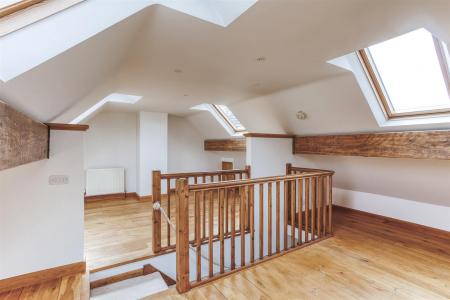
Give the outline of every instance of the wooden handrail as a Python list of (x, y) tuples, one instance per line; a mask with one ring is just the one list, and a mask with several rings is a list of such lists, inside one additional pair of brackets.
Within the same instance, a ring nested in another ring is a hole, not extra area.
[(229, 175), (242, 173), (246, 173), (248, 169), (234, 169), (230, 170), (219, 170), (215, 171), (195, 172), (175, 173), (173, 173), (161, 174), (161, 179), (168, 179), (168, 178), (172, 179), (176, 179), (189, 177), (193, 177), (197, 176), (198, 177), (202, 176), (223, 175)]
[(233, 180), (222, 182), (209, 183), (205, 183), (189, 185), (191, 191), (206, 190), (222, 188), (227, 187), (227, 188), (244, 186), (256, 184), (263, 183), (270, 181), (291, 181), (302, 178), (309, 177), (328, 175), (333, 175), (335, 171), (316, 171), (314, 172), (310, 172), (302, 174), (294, 175), (284, 175), (268, 177), (264, 177), (252, 179), (238, 180)]
[[(251, 166), (247, 166), (243, 169), (209, 171), (192, 172), (174, 173), (169, 173), (163, 174), (158, 170), (154, 170), (152, 173), (152, 195), (153, 203), (159, 205), (163, 202), (168, 217), (171, 218), (172, 210), (175, 204), (172, 193), (173, 181), (180, 179), (187, 179), (189, 184), (189, 179), (196, 183), (199, 181), (206, 182), (208, 179), (210, 182), (219, 181), (225, 181), (230, 180), (230, 178), (236, 179), (250, 178), (251, 174)], [(157, 253), (171, 249), (175, 249), (176, 245), (171, 240), (172, 235), (167, 222), (161, 219), (161, 213), (160, 209), (153, 209), (152, 244), (153, 253)], [(163, 246), (162, 239), (162, 224), (166, 224), (166, 231), (165, 238), (167, 242)], [(204, 214), (206, 205), (205, 199), (202, 199), (203, 203), (202, 213)], [(162, 183), (166, 181), (166, 187), (165, 191), (162, 191)], [(203, 226), (203, 233), (206, 231), (205, 224)], [(162, 198), (163, 193), (165, 195), (164, 200)], [(202, 238), (201, 243), (205, 242)], [(171, 219), (173, 223), (176, 220)], [(228, 232), (224, 234), (227, 236)]]
[[(192, 184), (185, 178), (177, 180), (177, 214), (185, 214), (181, 216), (177, 215), (176, 259), (177, 263), (177, 290), (182, 293), (192, 288), (267, 260), (322, 240), (332, 235), (332, 190), (331, 179), (335, 171), (293, 167), (289, 164), (285, 170), (289, 173), (302, 172), (297, 174), (220, 182)], [(190, 282), (189, 273), (189, 266), (195, 268), (196, 280)], [(191, 216), (189, 206), (191, 198), (195, 199), (195, 214)], [(236, 245), (236, 228), (240, 231), (240, 246)], [(225, 254), (230, 255), (228, 269), (225, 268)], [(190, 265), (190, 255), (196, 256), (196, 265)], [(230, 251), (225, 250), (225, 239), (229, 239)], [(209, 204), (203, 207), (203, 215), (200, 211), (201, 200)], [(231, 224), (231, 235), (225, 236), (225, 231), (229, 229), (227, 224)], [(195, 228), (190, 228), (187, 219), (193, 219)], [(207, 244), (207, 252), (201, 250), (202, 244)], [(190, 237), (194, 230), (196, 238), (192, 241)], [(188, 247), (195, 248), (196, 253), (191, 253)], [(219, 247), (212, 246), (215, 241), (219, 243)], [(199, 234), (203, 225), (203, 236)], [(275, 236), (275, 246), (271, 240)], [(183, 225), (183, 231), (177, 228)], [(202, 273), (205, 268), (209, 271)], [(214, 268), (215, 263), (218, 268)]]

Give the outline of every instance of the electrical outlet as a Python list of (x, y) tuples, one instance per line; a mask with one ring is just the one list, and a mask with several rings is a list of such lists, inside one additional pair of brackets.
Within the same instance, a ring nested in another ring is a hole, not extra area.
[(69, 184), (69, 176), (65, 175), (52, 175), (50, 176), (49, 177), (49, 185), (64, 185)]

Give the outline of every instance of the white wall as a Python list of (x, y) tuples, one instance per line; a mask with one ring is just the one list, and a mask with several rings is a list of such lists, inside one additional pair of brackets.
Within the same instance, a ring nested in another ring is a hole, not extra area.
[(342, 189), (337, 188), (333, 188), (333, 202), (338, 205), (389, 217), (443, 230), (450, 231), (450, 207), (419, 202), (395, 197), (391, 197), (377, 194), (367, 193)]
[[(220, 169), (222, 159), (234, 161), (234, 168), (245, 168), (245, 152), (216, 152), (204, 150), (204, 137), (191, 122), (189, 118), (174, 116), (158, 113), (143, 113), (137, 114), (133, 113), (104, 111), (98, 114), (88, 121), (90, 128), (85, 137), (85, 169), (96, 168), (123, 167), (126, 171), (126, 192), (137, 192), (140, 196), (150, 195), (150, 175), (153, 170), (159, 169), (163, 172), (213, 171)], [(142, 188), (137, 188), (140, 183)]]
[(164, 173), (167, 172), (168, 160), (168, 113), (144, 112), (139, 112), (138, 119), (137, 160), (137, 169), (138, 183), (137, 188), (139, 196), (147, 196), (152, 194), (152, 170), (160, 170)]
[[(292, 161), (292, 138), (247, 138), (247, 162), (251, 167), (253, 178), (272, 176), (285, 176), (286, 164)], [(265, 237), (263, 241), (264, 243), (264, 253), (268, 254), (268, 240), (267, 236), (268, 228), (268, 222), (267, 207), (265, 204), (265, 209), (263, 213), (263, 224)], [(259, 235), (260, 229), (259, 222), (255, 221), (255, 252), (259, 253)], [(284, 212), (284, 184), (280, 185), (280, 211)], [(276, 197), (275, 195), (276, 189), (272, 187), (272, 207), (276, 207)], [(254, 205), (254, 216), (259, 216), (259, 205)], [(255, 192), (254, 199), (259, 199), (259, 188), (255, 188)], [(272, 211), (272, 220), (276, 220), (276, 212), (274, 208)], [(284, 224), (284, 214), (280, 214), (280, 224)], [(272, 222), (272, 232), (276, 232), (276, 223)], [(284, 242), (284, 234), (281, 234), (280, 243), (282, 246)], [(275, 245), (276, 240), (276, 236), (272, 235), (272, 245)], [(266, 203), (266, 198), (264, 203)]]
[[(0, 172), (0, 279), (76, 262), (84, 261), (83, 208), (84, 179), (83, 168), (83, 132), (51, 131), (50, 146), (50, 159), (36, 162), (6, 170)], [(68, 175), (70, 184), (64, 185), (49, 185), (49, 175)]]
[(118, 167), (125, 168), (125, 179), (126, 177), (125, 188), (126, 192), (137, 192), (137, 182), (136, 178), (137, 174), (137, 117), (136, 113), (106, 112), (101, 112), (87, 122), (90, 127), (85, 136), (84, 152), (85, 161), (84, 165), (85, 169), (106, 168), (111, 168)]
[(223, 158), (230, 159), (234, 162), (234, 168), (245, 168), (245, 152), (213, 152), (204, 150), (204, 138), (192, 124), (189, 119), (183, 117), (169, 116), (169, 163), (168, 172), (212, 171), (221, 169), (221, 162)]

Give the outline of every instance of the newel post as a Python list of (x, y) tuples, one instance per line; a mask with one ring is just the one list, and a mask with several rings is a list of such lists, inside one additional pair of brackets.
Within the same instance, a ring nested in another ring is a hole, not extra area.
[(153, 212), (153, 226), (152, 243), (153, 253), (157, 253), (161, 251), (161, 213), (159, 209), (155, 209), (155, 203), (157, 207), (161, 205), (161, 171), (155, 169), (152, 173), (152, 190)]
[(251, 167), (250, 165), (246, 165), (245, 168), (247, 176), (247, 179), (250, 179), (251, 177)]
[(186, 179), (178, 179), (176, 182), (176, 233), (176, 287), (179, 293), (183, 293), (190, 290), (189, 269), (189, 189)]
[(291, 175), (292, 164), (291, 163), (287, 163), (286, 166), (286, 175)]

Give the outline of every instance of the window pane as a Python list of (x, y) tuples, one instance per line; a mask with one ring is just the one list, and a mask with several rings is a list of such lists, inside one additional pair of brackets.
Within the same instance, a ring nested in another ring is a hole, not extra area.
[(369, 47), (369, 51), (395, 113), (416, 111), (450, 107), (449, 95), (434, 43), (433, 36), (423, 28), (373, 46)]
[(227, 106), (223, 105), (216, 105), (217, 109), (219, 109), (223, 115), (234, 128), (234, 130), (239, 131), (243, 131), (246, 129), (245, 128)]

